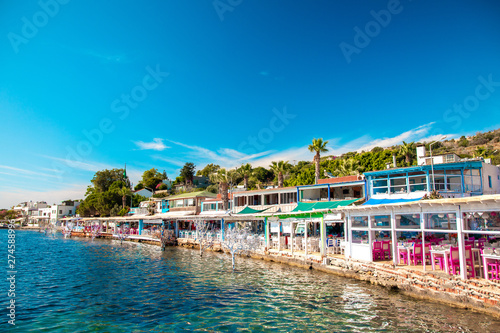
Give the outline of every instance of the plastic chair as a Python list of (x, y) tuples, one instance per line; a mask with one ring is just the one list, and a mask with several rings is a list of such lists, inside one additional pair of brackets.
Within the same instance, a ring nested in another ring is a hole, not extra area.
[(382, 241), (382, 251), (381, 256), (382, 254), (382, 259), (385, 259), (386, 254), (387, 256), (388, 257), (386, 258), (391, 259), (391, 248), (390, 246), (391, 242), (389, 241)]
[(424, 257), (426, 261), (427, 262), (431, 263), (431, 256), (430, 252), (431, 248), (431, 244), (426, 244), (424, 250)]
[(377, 241), (373, 243), (373, 260), (378, 259), (376, 258), (381, 259), (383, 258), (382, 243)]
[(475, 247), (475, 241), (473, 240), (465, 240), (464, 242), (465, 246), (468, 246)]
[(421, 243), (417, 244), (418, 243), (414, 244), (412, 253), (410, 254), (410, 258), (411, 262), (415, 265), (417, 265), (419, 261), (422, 263), (423, 263), (423, 256), (422, 245)]
[(408, 264), (408, 252), (405, 250), (399, 250), (398, 248), (398, 252), (399, 262), (403, 262), (404, 264)]
[(487, 241), (487, 239), (485, 238), (481, 238), (479, 239), (478, 240), (478, 248), (480, 249), (484, 249), (484, 245)]
[(438, 266), (439, 264), (440, 270), (444, 272), (445, 270), (445, 257), (444, 257), (440, 255), (438, 256), (434, 256), (434, 260), (437, 261)]
[(465, 246), (465, 262), (468, 275), (469, 275), (469, 271), (471, 276), (473, 278), (476, 278), (475, 269), (473, 262), (472, 246)]
[(459, 256), (459, 252), (458, 247), (451, 247), (450, 250), (450, 255), (448, 259), (448, 260), (450, 271), (451, 272), (455, 275), (457, 274), (457, 269), (459, 272), (460, 267)]
[[(500, 278), (499, 270), (500, 268), (498, 261), (499, 260), (487, 259), (485, 264), (486, 266), (486, 272), (488, 275), (487, 277), (492, 280), (499, 280)], [(481, 251), (481, 255), (486, 254), (483, 250), (482, 248)]]

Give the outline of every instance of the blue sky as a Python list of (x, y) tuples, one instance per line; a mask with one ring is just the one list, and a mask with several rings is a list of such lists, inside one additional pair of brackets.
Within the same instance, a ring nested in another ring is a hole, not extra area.
[(51, 203), (70, 198), (81, 198), (95, 171), (105, 168), (121, 167), (125, 164), (135, 184), (144, 170), (155, 167), (174, 178), (184, 162), (194, 162), (199, 170), (209, 162), (232, 168), (246, 162), (266, 166), (273, 160), (301, 160), (313, 158), (306, 148), (313, 138), (321, 137), (330, 140), (331, 153), (338, 154), (348, 151), (434, 138), (440, 135), (458, 136), (499, 127), (500, 91), (500, 4), (496, 1), (432, 1), (428, 0), (374, 1), (252, 1), (240, 0), (200, 1), (19, 1), (7, 0), (0, 3), (0, 113), (2, 118), (0, 173), (0, 207), (7, 207), (26, 200), (45, 200)]

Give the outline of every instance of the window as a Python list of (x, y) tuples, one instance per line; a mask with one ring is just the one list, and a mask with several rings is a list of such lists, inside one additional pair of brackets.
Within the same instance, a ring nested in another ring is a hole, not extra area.
[(456, 230), (457, 228), (456, 221), (456, 217), (454, 213), (428, 213), (424, 215), (425, 219), (425, 225), (426, 229), (435, 229)]
[(492, 188), (492, 181), (491, 176), (488, 176), (489, 189), (490, 188)]
[(380, 216), (374, 216), (372, 217), (373, 227), (375, 228), (379, 228), (390, 227), (391, 217), (388, 215), (382, 215)]
[(59, 214), (62, 214), (62, 210), (59, 210)]
[(352, 218), (352, 226), (355, 227), (367, 227), (368, 225), (368, 216), (357, 216)]
[(73, 214), (72, 213), (72, 210), (69, 210), (69, 215)]

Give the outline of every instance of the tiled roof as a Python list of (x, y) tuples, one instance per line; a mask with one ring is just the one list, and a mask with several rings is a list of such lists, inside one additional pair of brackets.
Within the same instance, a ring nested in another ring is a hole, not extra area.
[(359, 175), (351, 175), (353, 176), (348, 176), (333, 178), (320, 179), (318, 180), (318, 184), (331, 184), (349, 182), (353, 182), (363, 180), (363, 176)]

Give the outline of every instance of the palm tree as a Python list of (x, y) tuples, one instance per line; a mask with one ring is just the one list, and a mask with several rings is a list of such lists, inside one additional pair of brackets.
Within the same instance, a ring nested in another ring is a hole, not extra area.
[(404, 140), (403, 143), (400, 148), (399, 153), (400, 154), (405, 156), (405, 161), (408, 166), (410, 166), (412, 161), (412, 159), (416, 152), (415, 151), (415, 143), (413, 142), (406, 143)]
[(360, 170), (359, 161), (353, 158), (347, 158), (349, 159), (344, 159), (340, 160), (340, 162), (336, 170), (334, 170), (333, 174), (339, 177), (347, 176), (352, 175), (358, 175), (360, 174)]
[(235, 177), (235, 171), (231, 170), (227, 171), (226, 169), (222, 168), (217, 171), (217, 172), (210, 174), (209, 178), (212, 183), (219, 183), (219, 193), (221, 194), (221, 198), (223, 202), (223, 210), (229, 209), (229, 199), (228, 188), (229, 184), (233, 182)]
[(122, 208), (125, 208), (126, 204), (126, 200), (128, 195), (129, 197), (132, 193), (130, 189), (128, 187), (124, 186), (118, 192), (118, 194), (122, 196)]
[(252, 172), (252, 166), (248, 163), (243, 165), (239, 168), (237, 170), (240, 175), (243, 176), (244, 180), (244, 185), (245, 189), (248, 189), (248, 179)]
[(486, 157), (487, 153), (487, 149), (485, 147), (479, 146), (479, 148), (478, 146), (473, 154), (474, 159), (475, 158), (480, 157)]
[(323, 141), (322, 137), (317, 139), (313, 138), (312, 144), (308, 145), (308, 150), (311, 152), (315, 152), (315, 157), (314, 155), (313, 161), (315, 164), (315, 183), (318, 184), (318, 181), (320, 177), (320, 153), (323, 153), (328, 151), (329, 150), (325, 147), (328, 143), (328, 141)]
[(278, 179), (278, 188), (282, 188), (283, 186), (283, 182), (284, 174), (286, 174), (289, 170), (291, 166), (288, 162), (289, 161), (282, 161), (276, 162), (274, 160), (270, 166), (270, 170), (274, 172)]

